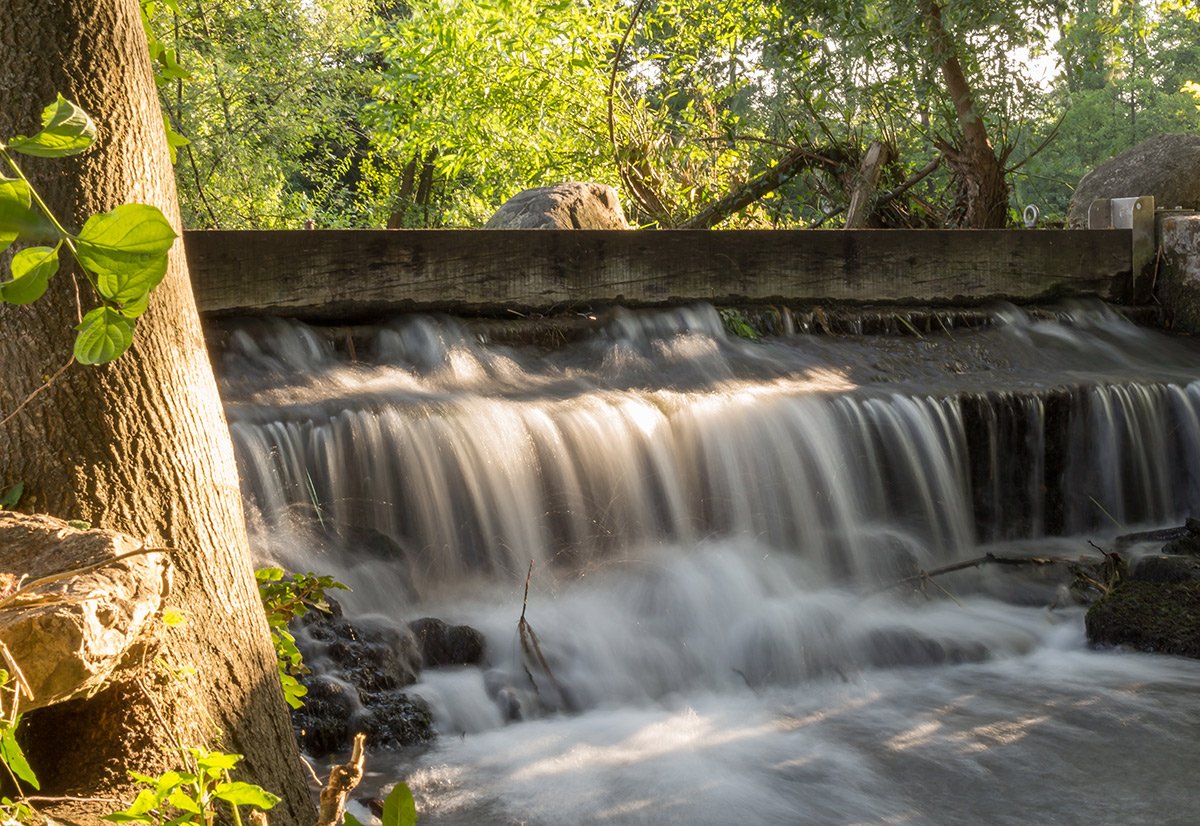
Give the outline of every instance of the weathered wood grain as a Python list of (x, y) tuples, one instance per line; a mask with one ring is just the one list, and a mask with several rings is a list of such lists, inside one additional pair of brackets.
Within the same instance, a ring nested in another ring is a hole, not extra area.
[(938, 230), (772, 231), (317, 230), (311, 231), (195, 231), (184, 234), (195, 294), (201, 311), (213, 315), (261, 313), (330, 320), (362, 318), (398, 311), (441, 311), (475, 315), (593, 309), (609, 305), (646, 306), (701, 300), (719, 303), (810, 301), (970, 305), (997, 299), (1025, 302), (1069, 296), (1095, 296), (1120, 303), (1129, 297), (1131, 236), (1129, 230)]

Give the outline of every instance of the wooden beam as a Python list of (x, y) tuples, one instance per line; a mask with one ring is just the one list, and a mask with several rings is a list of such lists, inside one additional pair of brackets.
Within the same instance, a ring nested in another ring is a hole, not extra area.
[(198, 307), (210, 315), (269, 314), (344, 321), (401, 311), (440, 311), (471, 315), (496, 315), (592, 309), (618, 304), (634, 307), (696, 301), (725, 303), (845, 302), (973, 305), (997, 299), (1026, 302), (1073, 296), (1094, 296), (1119, 303), (1128, 300), (1131, 267), (1129, 230), (881, 230), (775, 231), (316, 230), (310, 231), (189, 231), (184, 236)]

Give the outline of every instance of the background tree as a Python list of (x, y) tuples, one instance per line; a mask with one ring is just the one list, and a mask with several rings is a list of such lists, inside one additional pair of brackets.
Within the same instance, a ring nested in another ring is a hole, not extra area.
[[(233, 453), (200, 330), (181, 245), (175, 245), (167, 273), (140, 322), (131, 350), (114, 364), (97, 368), (70, 366), (56, 381), (45, 383), (68, 358), (79, 316), (77, 289), (66, 273), (58, 275), (43, 298), (28, 306), (0, 305), (0, 361), (4, 366), (0, 410), (10, 411), (39, 388), (37, 399), (0, 425), (0, 475), (25, 484), (24, 508), (88, 521), (176, 549), (173, 599), (188, 620), (173, 636), (162, 667), (152, 663), (89, 699), (37, 710), (26, 720), (27, 750), (46, 792), (91, 794), (127, 784), (127, 768), (153, 774), (179, 762), (178, 745), (215, 746), (244, 754), (246, 776), (285, 798), (273, 813), (274, 823), (310, 822), (311, 808), (250, 567)], [(94, 113), (100, 134), (91, 152), (65, 160), (31, 161), (24, 168), (53, 210), (66, 224), (77, 229), (86, 217), (132, 200), (157, 206), (177, 227), (179, 222), (173, 178), (137, 4), (131, 0), (98, 0), (85, 4), (59, 0), (0, 0), (1, 85), (9, 94), (0, 115), (0, 135), (33, 134), (42, 104), (61, 92)]]

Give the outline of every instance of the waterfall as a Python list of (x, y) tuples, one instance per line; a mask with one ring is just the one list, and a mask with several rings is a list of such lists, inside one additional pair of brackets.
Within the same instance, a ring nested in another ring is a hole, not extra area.
[[(808, 315), (779, 312), (781, 334), (754, 343), (727, 334), (717, 310), (701, 305), (654, 312), (617, 312), (559, 347), (487, 344), (463, 321), (419, 316), (348, 330), (266, 319), (230, 325), (219, 338), (223, 389), (259, 553), (289, 567), (332, 572), (353, 586), (346, 605), (396, 625), (426, 614), (471, 624), (488, 640), (484, 666), (427, 671), (410, 691), (429, 706), (443, 740), (413, 764), (396, 759), (432, 823), (745, 823), (1168, 822), (1187, 797), (1169, 794), (1141, 809), (1136, 790), (1165, 771), (1153, 758), (1101, 783), (1091, 769), (1166, 736), (1171, 754), (1196, 757), (1195, 665), (1087, 652), (1078, 608), (1058, 606), (1057, 581), (990, 570), (954, 574), (914, 601), (889, 585), (913, 574), (1002, 548), (1008, 553), (1080, 555), (1096, 539), (1200, 513), (1200, 347), (1134, 326), (1097, 303), (1035, 315), (1007, 306), (925, 335), (912, 324), (873, 318), (871, 328), (916, 335), (815, 335)], [(537, 629), (548, 670), (531, 669), (514, 630), (531, 561), (528, 619)], [(942, 775), (976, 786), (981, 772), (998, 781), (977, 792), (986, 817), (943, 789)], [(1056, 784), (1083, 790), (1115, 807), (1102, 812), (1054, 796)], [(1037, 797), (1029, 812), (1006, 810), (1005, 787)], [(1125, 720), (1119, 740), (1091, 734)]]

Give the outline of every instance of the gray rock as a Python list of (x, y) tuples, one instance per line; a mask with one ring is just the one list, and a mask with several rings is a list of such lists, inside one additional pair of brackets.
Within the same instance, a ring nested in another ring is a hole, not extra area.
[(616, 190), (606, 185), (584, 182), (566, 182), (550, 186), (524, 190), (506, 201), (486, 224), (484, 229), (629, 229)]
[(1072, 198), (1068, 212), (1068, 227), (1086, 227), (1088, 211), (1093, 200), (1100, 198), (1114, 198), (1153, 195), (1158, 207), (1200, 209), (1200, 134), (1165, 134), (1153, 137), (1100, 165), (1081, 180)]
[(1157, 583), (1178, 583), (1200, 581), (1200, 559), (1195, 556), (1159, 554), (1142, 557), (1133, 567), (1130, 574), (1130, 580)]
[(157, 617), (168, 590), (169, 559), (162, 553), (139, 555), (93, 570), (36, 584), (37, 579), (77, 570), (144, 547), (143, 543), (129, 536), (106, 530), (77, 530), (57, 518), (0, 511), (0, 597), (12, 594), (22, 577), (28, 587), (0, 609), (0, 639), (23, 674), (33, 698), (22, 698), (21, 709), (28, 710), (88, 695), (110, 681), (121, 668), (137, 664), (156, 643)]

